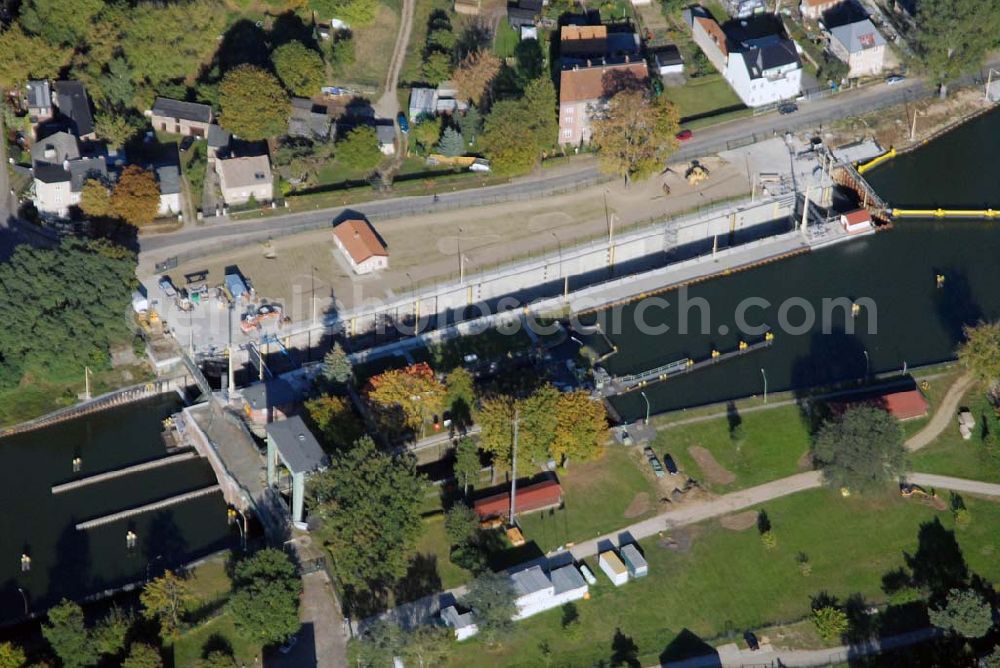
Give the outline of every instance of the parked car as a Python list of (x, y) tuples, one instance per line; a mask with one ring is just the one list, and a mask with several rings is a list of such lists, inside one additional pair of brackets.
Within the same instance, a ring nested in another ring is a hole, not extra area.
[(643, 451), (656, 477), (661, 478), (665, 476), (664, 469), (652, 448), (648, 446), (646, 446)]
[(693, 132), (688, 129), (683, 129), (674, 136), (677, 140), (682, 142), (687, 141), (693, 138)]
[(885, 79), (885, 83), (891, 86), (905, 81), (906, 77), (901, 75), (891, 75)]
[(752, 651), (758, 651), (760, 648), (759, 642), (755, 634), (750, 631), (746, 631), (744, 634), (744, 639), (747, 644), (748, 648)]
[(664, 466), (666, 467), (667, 472), (671, 475), (675, 475), (679, 472), (675, 462), (672, 457), (669, 453), (665, 453), (663, 459)]
[(159, 280), (158, 285), (167, 297), (171, 298), (175, 297), (177, 293), (169, 276), (163, 275)]
[(194, 144), (195, 138), (191, 136), (185, 136), (181, 141), (179, 147), (179, 151), (183, 152), (187, 151)]
[(779, 114), (785, 115), (793, 113), (798, 111), (798, 106), (793, 103), (784, 103), (778, 107)]
[(410, 126), (407, 118), (404, 112), (398, 112), (397, 119), (400, 131), (405, 134), (409, 132)]

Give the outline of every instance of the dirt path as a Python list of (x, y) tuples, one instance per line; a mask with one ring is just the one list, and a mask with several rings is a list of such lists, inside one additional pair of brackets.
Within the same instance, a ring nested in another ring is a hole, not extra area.
[[(374, 106), (377, 117), (394, 119), (399, 111), (399, 106), (397, 92), (398, 79), (406, 54), (412, 28), (415, 0), (403, 0), (401, 12), (401, 22), (389, 69), (386, 76), (383, 94)], [(397, 139), (399, 135), (399, 130), (397, 126)]]
[(957, 379), (948, 390), (945, 395), (932, 418), (924, 428), (906, 441), (905, 446), (908, 451), (916, 451), (926, 446), (932, 442), (952, 423), (955, 418), (958, 406), (964, 395), (975, 381), (970, 374), (964, 374)]

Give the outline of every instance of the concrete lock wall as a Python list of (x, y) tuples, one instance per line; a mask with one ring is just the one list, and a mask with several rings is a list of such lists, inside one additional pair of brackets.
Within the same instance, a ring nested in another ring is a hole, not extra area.
[(376, 307), (364, 306), (340, 313), (337, 317), (348, 336), (363, 334), (376, 328), (378, 322), (386, 319), (398, 321), (413, 318), (418, 314), (422, 318), (463, 310), (472, 305), (494, 301), (508, 295), (527, 293), (541, 285), (569, 278), (567, 288), (573, 292), (583, 286), (574, 285), (573, 278), (665, 252), (683, 245), (723, 236), (729, 233), (787, 217), (793, 213), (794, 198), (786, 197), (761, 201), (726, 205), (681, 219), (664, 221), (614, 238), (612, 246), (606, 238), (566, 249), (561, 252), (489, 272), (466, 271), (465, 281), (441, 285), (415, 297), (394, 300)]

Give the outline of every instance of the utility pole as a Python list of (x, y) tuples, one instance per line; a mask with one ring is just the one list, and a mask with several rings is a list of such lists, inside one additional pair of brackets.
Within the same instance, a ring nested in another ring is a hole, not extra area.
[(509, 517), (509, 524), (514, 527), (515, 524), (516, 500), (517, 462), (516, 458), (517, 454), (519, 419), (519, 409), (515, 408), (515, 412), (513, 424), (512, 461), (511, 487)]
[(84, 399), (89, 400), (92, 398), (90, 384), (90, 373), (89, 367), (85, 366), (85, 388)]

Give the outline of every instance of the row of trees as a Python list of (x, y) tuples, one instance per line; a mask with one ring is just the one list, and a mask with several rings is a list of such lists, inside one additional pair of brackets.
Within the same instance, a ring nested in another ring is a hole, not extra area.
[(570, 459), (587, 460), (600, 456), (607, 433), (606, 413), (602, 402), (591, 400), (589, 393), (581, 391), (563, 393), (547, 383), (526, 397), (497, 396), (483, 401), (476, 415), (480, 428), (480, 448), (492, 456), (495, 470), (509, 470), (512, 462), (515, 418), (518, 424), (518, 444), (517, 455), (519, 462), (542, 466), (551, 459), (564, 466)]

